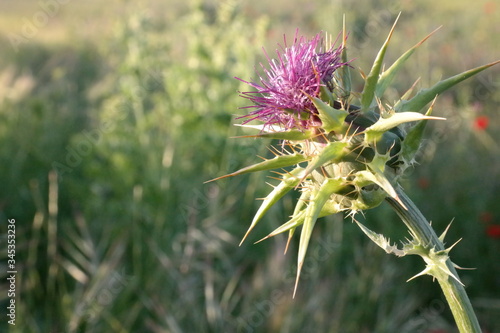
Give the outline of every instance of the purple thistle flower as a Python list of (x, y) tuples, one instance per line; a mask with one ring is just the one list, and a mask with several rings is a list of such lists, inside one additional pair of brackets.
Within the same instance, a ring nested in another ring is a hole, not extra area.
[(297, 30), (292, 46), (288, 47), (285, 39), (285, 47), (281, 47), (281, 52), (277, 50), (277, 59), (272, 59), (265, 53), (271, 69), (267, 69), (261, 64), (265, 77), (259, 75), (260, 83), (250, 82), (237, 78), (239, 80), (248, 84), (257, 90), (248, 92), (240, 92), (240, 96), (248, 99), (255, 104), (243, 108), (254, 108), (249, 114), (239, 118), (248, 118), (245, 123), (255, 120), (264, 121), (265, 128), (276, 124), (288, 129), (307, 129), (321, 124), (317, 116), (318, 112), (310, 97), (319, 97), (320, 87), (326, 85), (332, 90), (332, 81), (335, 70), (347, 64), (341, 61), (342, 47), (331, 47), (328, 51), (323, 51), (323, 40), (320, 33), (310, 40), (306, 40), (302, 35), (299, 39)]

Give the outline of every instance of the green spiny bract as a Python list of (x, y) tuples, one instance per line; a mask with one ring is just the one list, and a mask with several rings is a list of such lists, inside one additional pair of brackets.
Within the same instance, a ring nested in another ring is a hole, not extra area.
[[(386, 253), (395, 255), (401, 257), (408, 255), (417, 255), (421, 256), (426, 264), (426, 268), (422, 271), (406, 281), (409, 281), (419, 276), (426, 275), (430, 275), (439, 280), (445, 280), (450, 277), (462, 284), (458, 277), (454, 274), (452, 272), (448, 266), (450, 264), (457, 268), (461, 268), (449, 261), (449, 253), (454, 246), (458, 243), (458, 241), (446, 249), (436, 249), (436, 247), (431, 244), (427, 244), (420, 242), (413, 234), (411, 240), (407, 239), (407, 240), (400, 249), (395, 244), (391, 244), (390, 240), (382, 235), (374, 232), (362, 224), (356, 221), (361, 230), (376, 244), (383, 249)], [(450, 223), (439, 239), (443, 242)]]

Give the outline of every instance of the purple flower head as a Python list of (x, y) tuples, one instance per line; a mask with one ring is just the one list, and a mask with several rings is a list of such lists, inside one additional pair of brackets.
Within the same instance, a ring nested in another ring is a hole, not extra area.
[(265, 126), (279, 125), (287, 129), (307, 129), (321, 124), (317, 116), (318, 112), (310, 97), (319, 97), (320, 87), (327, 85), (329, 89), (333, 89), (331, 84), (335, 70), (347, 64), (341, 61), (342, 47), (332, 47), (328, 50), (323, 50), (324, 43), (320, 33), (310, 40), (306, 40), (302, 35), (299, 39), (297, 30), (292, 46), (287, 46), (285, 37), (285, 46), (276, 51), (277, 59), (271, 59), (265, 54), (271, 68), (267, 69), (261, 64), (265, 77), (259, 75), (260, 83), (250, 82), (237, 78), (253, 87), (257, 91), (241, 92), (241, 96), (250, 100), (255, 104), (242, 108), (254, 108), (249, 114), (239, 118), (248, 118), (245, 123), (254, 120), (263, 121)]

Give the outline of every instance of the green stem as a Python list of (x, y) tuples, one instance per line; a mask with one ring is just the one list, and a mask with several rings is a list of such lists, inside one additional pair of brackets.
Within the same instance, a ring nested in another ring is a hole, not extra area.
[[(421, 212), (404, 192), (402, 188), (398, 186), (396, 190), (400, 202), (390, 198), (386, 199), (405, 224), (422, 244), (426, 244), (437, 251), (445, 249), (443, 244)], [(457, 325), (461, 333), (481, 333), (481, 329), (469, 299), (462, 284), (449, 275), (445, 275), (445, 277), (437, 277), (439, 283), (441, 287), (455, 319)], [(449, 258), (446, 263), (451, 273), (458, 278), (458, 274)]]

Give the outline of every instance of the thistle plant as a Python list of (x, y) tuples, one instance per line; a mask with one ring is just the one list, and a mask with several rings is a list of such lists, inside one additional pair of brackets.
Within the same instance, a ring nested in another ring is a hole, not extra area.
[[(453, 246), (444, 247), (445, 232), (438, 237), (430, 224), (399, 185), (399, 179), (406, 169), (414, 165), (417, 153), (421, 147), (426, 125), (429, 120), (445, 120), (432, 115), (435, 98), (449, 88), (497, 63), (492, 63), (469, 70), (438, 82), (430, 87), (416, 91), (416, 83), (395, 102), (387, 104), (384, 94), (408, 59), (433, 32), (402, 55), (390, 66), (383, 70), (383, 60), (396, 24), (397, 19), (376, 57), (368, 75), (362, 74), (364, 86), (360, 93), (353, 91), (351, 84), (352, 61), (347, 54), (347, 36), (345, 27), (335, 43), (329, 42), (321, 33), (309, 40), (296, 34), (291, 45), (284, 44), (277, 52), (276, 58), (272, 59), (266, 54), (270, 68), (263, 66), (258, 82), (244, 81), (254, 90), (239, 93), (251, 103), (241, 125), (256, 131), (255, 137), (281, 140), (280, 145), (272, 149), (275, 157), (247, 167), (217, 179), (253, 172), (278, 169), (279, 182), (264, 199), (242, 241), (264, 216), (267, 211), (287, 193), (293, 190), (301, 192), (290, 219), (262, 239), (288, 232), (288, 240), (285, 251), (296, 230), (300, 230), (297, 273), (294, 294), (297, 288), (313, 229), (318, 218), (342, 212), (351, 217), (368, 237), (387, 252), (398, 256), (420, 255), (426, 264), (425, 269), (414, 277), (429, 274), (438, 281), (450, 306), (460, 332), (482, 332), (456, 270), (457, 266), (448, 257)], [(409, 230), (409, 237), (398, 246), (383, 235), (375, 232), (356, 220), (356, 213), (376, 207), (385, 201), (394, 209)]]

